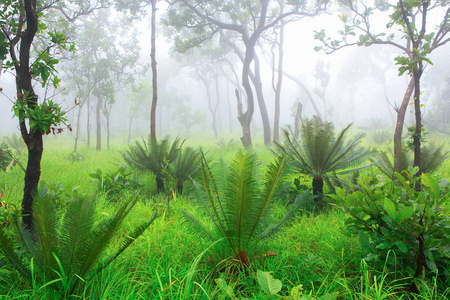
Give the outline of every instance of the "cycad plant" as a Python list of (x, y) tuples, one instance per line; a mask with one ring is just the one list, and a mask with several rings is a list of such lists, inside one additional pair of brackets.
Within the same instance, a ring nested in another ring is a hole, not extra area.
[(40, 189), (37, 195), (33, 210), (34, 221), (32, 229), (26, 228), (16, 221), (16, 226), (19, 233), (19, 238), (23, 246), (17, 251), (16, 239), (7, 234), (4, 228), (0, 227), (0, 248), (10, 263), (28, 280), (40, 280), (44, 286), (50, 286), (61, 292), (64, 298), (80, 292), (81, 284), (87, 282), (96, 274), (100, 272), (113, 261), (147, 229), (156, 217), (151, 218), (139, 226), (132, 232), (126, 236), (125, 240), (115, 252), (107, 258), (104, 257), (105, 251), (119, 230), (124, 219), (130, 212), (136, 203), (138, 198), (133, 197), (126, 201), (114, 215), (98, 222), (95, 198), (83, 196), (77, 196), (68, 206), (64, 214), (57, 210), (45, 187)]
[(322, 199), (323, 192), (324, 178), (328, 181), (331, 179), (337, 179), (334, 175), (339, 171), (351, 172), (365, 160), (370, 150), (360, 147), (359, 143), (363, 135), (360, 133), (345, 141), (346, 136), (351, 126), (351, 123), (346, 127), (336, 136), (332, 122), (325, 122), (316, 116), (311, 119), (303, 119), (301, 126), (301, 139), (299, 140), (292, 138), (288, 130), (282, 130), (285, 138), (284, 144), (275, 143), (278, 153), (287, 157), (291, 160), (295, 170), (303, 174), (313, 176), (312, 183), (313, 193), (317, 200)]
[(208, 163), (205, 155), (201, 152), (201, 182), (193, 182), (198, 194), (197, 202), (199, 208), (211, 222), (211, 226), (204, 224), (201, 219), (183, 210), (187, 222), (197, 234), (212, 241), (221, 241), (220, 250), (221, 258), (233, 264), (233, 268), (246, 268), (249, 264), (248, 252), (254, 250), (258, 242), (275, 234), (282, 224), (286, 222), (296, 209), (294, 205), (279, 222), (274, 222), (272, 218), (271, 209), (274, 202), (274, 196), (284, 179), (287, 160), (279, 155), (273, 163), (268, 166), (263, 175), (261, 173), (261, 168), (255, 155), (250, 152), (244, 152), (239, 150), (232, 161), (219, 172), (213, 172)]
[(172, 142), (167, 138), (159, 140), (153, 137), (149, 137), (147, 144), (143, 138), (142, 144), (137, 141), (134, 146), (130, 146), (128, 150), (122, 154), (125, 161), (130, 165), (139, 169), (152, 172), (155, 176), (155, 179), (158, 192), (164, 192), (164, 170), (166, 170), (168, 166), (176, 160), (180, 151), (184, 141), (179, 138), (177, 138)]
[(183, 193), (183, 187), (185, 182), (191, 179), (195, 179), (198, 175), (201, 168), (200, 160), (199, 162), (200, 155), (199, 151), (190, 147), (186, 147), (181, 149), (177, 156), (176, 160), (172, 164), (168, 165), (166, 175), (168, 181), (173, 183), (176, 187), (177, 192), (181, 194)]
[[(397, 160), (395, 165), (391, 158), (393, 155), (383, 151), (379, 152), (376, 157), (378, 169), (384, 174), (390, 178), (395, 179), (394, 172), (402, 173), (409, 168), (413, 166), (413, 160), (410, 154), (406, 149), (407, 147), (403, 146), (398, 156)], [(443, 146), (438, 146), (431, 144), (428, 146), (423, 145), (421, 149), (421, 164), (420, 168), (422, 173), (432, 173), (438, 169), (447, 158), (449, 152), (443, 150)]]

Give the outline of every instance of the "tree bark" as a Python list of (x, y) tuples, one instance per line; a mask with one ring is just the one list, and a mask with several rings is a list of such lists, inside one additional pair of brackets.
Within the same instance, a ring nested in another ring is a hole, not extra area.
[[(420, 79), (422, 74), (422, 70), (419, 66), (419, 69), (415, 71), (413, 76), (414, 82), (414, 97), (415, 119), (415, 132), (413, 136), (414, 152), (414, 166), (419, 167), (419, 171), (417, 174), (418, 177), (421, 173), (421, 146), (422, 128), (422, 124), (420, 98), (421, 89), (420, 88)], [(420, 189), (420, 184), (418, 181), (418, 189)]]
[(96, 138), (97, 140), (96, 145), (96, 149), (97, 151), (101, 150), (101, 114), (102, 104), (103, 102), (101, 93), (99, 89), (98, 82), (96, 82), (95, 87), (95, 91), (97, 99), (96, 112)]
[(404, 171), (399, 169), (399, 156), (402, 150), (402, 134), (404, 122), (405, 117), (409, 101), (414, 90), (415, 84), (414, 77), (412, 77), (405, 92), (402, 102), (400, 106), (397, 110), (397, 118), (393, 140), (394, 144), (394, 170), (398, 172)]
[(158, 85), (157, 84), (157, 78), (156, 45), (156, 0), (151, 0), (152, 9), (151, 20), (152, 25), (151, 34), (151, 57), (152, 79), (152, 83), (153, 95), (151, 109), (151, 136), (156, 138), (156, 112), (158, 96), (157, 89)]
[(302, 111), (302, 105), (300, 101), (299, 100), (297, 107), (296, 113), (294, 121), (294, 138), (297, 139), (299, 138), (300, 128), (300, 123)]
[(266, 106), (263, 92), (262, 87), (262, 82), (260, 72), (260, 65), (258, 57), (255, 52), (254, 56), (255, 68), (255, 72), (254, 76), (251, 76), (252, 81), (255, 88), (258, 103), (262, 120), (263, 127), (264, 141), (265, 145), (271, 144), (271, 129), (270, 122)]
[[(29, 70), (30, 64), (30, 49), (38, 27), (38, 16), (36, 10), (36, 0), (24, 0), (24, 6), (26, 18), (26, 30), (22, 32), (20, 43), (19, 60), (16, 64), (16, 84), (18, 101), (23, 101), (26, 107), (33, 109), (37, 104), (38, 98), (34, 91), (32, 83), (32, 77)], [(22, 219), (23, 225), (29, 228), (33, 227), (33, 209), (34, 194), (37, 190), (41, 172), (41, 161), (43, 150), (43, 140), (42, 135), (39, 130), (33, 131), (27, 129), (25, 120), (23, 118), (19, 125), (22, 137), (27, 146), (28, 152), (28, 158), (24, 181), (24, 193), (22, 203)], [(12, 43), (10, 52), (14, 53), (14, 45)], [(25, 112), (21, 110), (20, 114), (23, 116)]]
[(83, 105), (86, 102), (81, 102), (83, 103), (78, 104), (78, 109), (79, 107), (77, 118), (76, 133), (74, 147), (74, 151), (72, 152), (77, 152), (78, 141), (80, 132), (80, 129), (81, 113)]
[[(278, 64), (277, 83), (275, 89), (275, 105), (274, 120), (274, 124), (273, 141), (278, 143), (279, 139), (279, 133), (280, 113), (281, 91), (282, 88), (283, 74), (284, 46), (284, 32), (285, 24), (284, 20), (280, 20), (280, 36), (278, 48)], [(281, 13), (283, 13), (284, 7), (284, 0), (280, 0), (280, 5)], [(275, 61), (275, 56), (274, 59)]]

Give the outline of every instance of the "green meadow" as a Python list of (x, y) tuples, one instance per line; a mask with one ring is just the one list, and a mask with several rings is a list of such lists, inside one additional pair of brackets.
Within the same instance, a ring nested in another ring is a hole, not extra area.
[[(299, 207), (275, 233), (249, 248), (245, 264), (237, 261), (230, 253), (224, 253), (224, 242), (219, 238), (214, 242), (198, 234), (187, 220), (184, 210), (195, 216), (208, 228), (214, 225), (197, 204), (199, 195), (190, 179), (185, 182), (182, 194), (166, 183), (166, 192), (157, 192), (154, 174), (124, 165), (124, 178), (133, 180), (136, 185), (129, 189), (119, 182), (109, 184), (92, 176), (93, 172), (104, 175), (116, 172), (125, 162), (122, 154), (130, 147), (114, 140), (109, 150), (96, 151), (82, 145), (76, 154), (72, 153), (73, 141), (65, 137), (54, 138), (50, 136), (45, 141), (40, 187), (46, 186), (51, 200), (57, 207), (56, 212), (64, 216), (64, 207), (78, 195), (94, 198), (96, 216), (98, 220), (114, 215), (121, 205), (132, 198), (138, 198), (135, 205), (101, 257), (107, 257), (125, 241), (130, 231), (157, 214), (157, 218), (138, 238), (113, 261), (98, 273), (81, 278), (77, 289), (68, 294), (54, 287), (68, 279), (62, 270), (49, 270), (58, 274), (52, 282), (43, 280), (37, 262), (24, 254), (24, 246), (18, 241), (14, 218), (19, 218), (24, 172), (16, 165), (0, 175), (2, 229), (17, 243), (16, 249), (32, 275), (29, 279), (24, 278), (8, 260), (4, 252), (0, 256), (0, 299), (55, 299), (62, 298), (85, 299), (448, 299), (450, 295), (449, 280), (444, 276), (430, 276), (429, 270), (415, 280), (420, 292), (410, 293), (411, 278), (400, 276), (387, 267), (387, 263), (364, 260), (366, 253), (359, 237), (344, 228), (347, 215), (329, 194), (335, 194), (327, 183), (324, 188), (324, 198), (328, 204), (320, 210)], [(278, 222), (290, 211), (296, 190), (293, 183), (295, 178), (311, 195), (311, 178), (289, 169), (281, 189), (274, 195), (269, 221)], [(196, 149), (201, 145), (210, 165), (221, 160), (224, 166), (230, 163), (238, 152), (244, 152), (238, 143), (219, 144), (188, 141), (184, 144)], [(260, 170), (258, 180), (265, 176), (275, 158), (274, 148), (258, 145), (249, 150), (257, 160), (257, 166)], [(450, 162), (446, 160), (435, 173), (440, 179), (449, 178)], [(359, 172), (370, 177), (380, 172), (372, 166)], [(26, 157), (24, 153), (15, 157), (25, 165)], [(441, 258), (450, 266), (448, 257)], [(395, 256), (395, 250), (387, 257)]]

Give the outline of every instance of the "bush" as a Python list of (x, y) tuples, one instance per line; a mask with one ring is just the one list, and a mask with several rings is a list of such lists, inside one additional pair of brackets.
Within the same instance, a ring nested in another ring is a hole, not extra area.
[(95, 179), (92, 181), (98, 185), (99, 190), (110, 195), (115, 195), (119, 194), (123, 191), (129, 191), (136, 190), (142, 186), (136, 173), (132, 178), (128, 178), (132, 173), (126, 170), (127, 165), (121, 165), (116, 170), (105, 173), (100, 169), (98, 169), (90, 174), (88, 175)]
[[(363, 249), (367, 254), (364, 260), (385, 264), (388, 271), (402, 277), (423, 278), (428, 279), (437, 276), (445, 280), (450, 280), (450, 273), (448, 268), (450, 260), (450, 246), (449, 183), (445, 178), (438, 183), (436, 178), (428, 174), (423, 174), (419, 177), (415, 176), (419, 168), (410, 167), (403, 175), (395, 172), (395, 176), (401, 185), (382, 176), (361, 178), (358, 182), (359, 187), (353, 189), (351, 193), (347, 193), (344, 189), (337, 189), (337, 195), (332, 196), (340, 208), (349, 214), (344, 226), (351, 233), (357, 235)], [(414, 187), (420, 180), (422, 190), (418, 190)], [(412, 289), (416, 292), (416, 286), (413, 282)]]

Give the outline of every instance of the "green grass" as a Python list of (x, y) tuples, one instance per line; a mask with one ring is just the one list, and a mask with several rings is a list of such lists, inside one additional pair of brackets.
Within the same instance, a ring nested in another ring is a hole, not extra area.
[[(125, 221), (124, 232), (152, 216), (156, 208), (160, 216), (143, 235), (113, 263), (84, 287), (82, 299), (188, 299), (229, 299), (216, 285), (214, 279), (226, 277), (226, 272), (214, 272), (214, 266), (221, 263), (205, 263), (214, 258), (211, 244), (194, 236), (184, 224), (181, 209), (196, 211), (190, 194), (174, 198), (170, 196), (155, 196), (154, 178), (151, 174), (139, 173), (140, 179), (144, 186), (140, 191), (141, 200)], [(296, 286), (303, 285), (304, 293), (319, 296), (336, 293), (340, 299), (447, 299), (450, 295), (450, 289), (441, 286), (436, 282), (422, 287), (423, 294), (414, 297), (403, 293), (405, 287), (401, 281), (392, 282), (362, 261), (363, 254), (356, 238), (347, 236), (341, 231), (345, 217), (342, 212), (332, 209), (322, 214), (299, 214), (278, 236), (266, 243), (261, 243), (257, 251), (248, 255), (253, 258), (249, 270), (238, 277), (237, 281), (230, 283), (238, 296), (250, 299), (261, 299), (264, 294), (256, 279), (256, 270), (273, 271), (273, 276), (283, 283), (281, 294), (285, 296)], [(121, 157), (119, 151), (127, 149), (126, 145), (113, 143), (110, 150), (95, 151), (82, 146), (78, 151), (84, 154), (85, 160), (71, 161), (65, 158), (72, 150), (73, 141), (49, 138), (45, 142), (45, 150), (42, 162), (41, 184), (61, 184), (69, 194), (75, 188), (88, 195), (97, 194), (100, 200), (98, 208), (99, 213), (110, 214), (118, 207), (120, 200), (131, 196), (131, 192), (126, 192), (114, 202), (110, 196), (101, 194), (89, 174), (98, 169), (105, 171), (114, 169)], [(57, 294), (50, 289), (26, 281), (9, 265), (0, 265), (0, 299), (56, 299)], [(7, 173), (0, 173), (0, 191), (4, 192), (3, 201), (20, 207), (23, 185), (23, 172), (18, 167)], [(223, 151), (214, 143), (204, 148), (214, 157), (228, 159), (233, 156), (239, 146)], [(263, 147), (253, 147), (263, 165), (269, 163), (272, 158), (271, 151)], [(450, 162), (446, 161), (439, 172), (449, 178)], [(280, 204), (274, 211), (274, 218), (280, 217), (287, 208)], [(269, 257), (261, 257), (269, 250), (277, 254)], [(201, 143), (190, 142), (189, 146), (196, 147)], [(114, 245), (120, 245), (121, 241), (117, 240)], [(20, 158), (25, 162), (25, 155)]]

